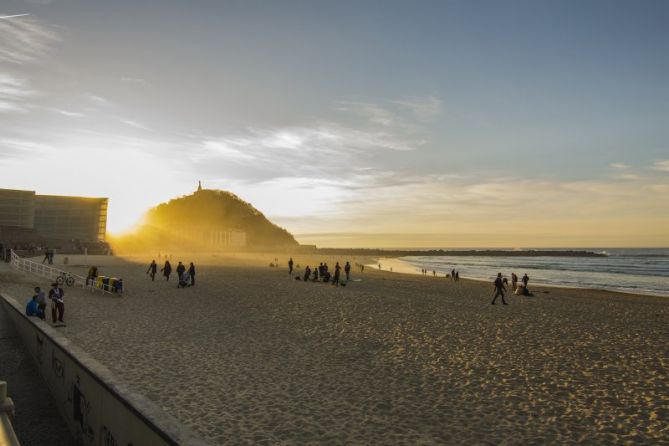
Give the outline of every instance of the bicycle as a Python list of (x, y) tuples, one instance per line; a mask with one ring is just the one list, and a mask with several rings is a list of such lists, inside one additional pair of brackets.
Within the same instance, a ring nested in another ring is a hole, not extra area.
[(59, 276), (56, 277), (56, 281), (60, 286), (64, 283), (68, 286), (72, 287), (75, 283), (75, 278), (69, 274), (65, 272), (61, 272)]

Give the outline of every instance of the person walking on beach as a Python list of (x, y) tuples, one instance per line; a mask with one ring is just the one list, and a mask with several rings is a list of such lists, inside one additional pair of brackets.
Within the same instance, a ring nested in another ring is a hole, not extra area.
[(512, 288), (514, 293), (517, 287), (518, 280), (518, 276), (514, 273), (511, 274), (511, 278)]
[(161, 271), (166, 279), (168, 282), (172, 271), (172, 268), (170, 263), (169, 260), (166, 260), (164, 266), (161, 270)]
[(504, 285), (502, 279), (502, 274), (498, 273), (497, 277), (494, 282), (495, 290), (495, 294), (491, 304), (494, 305), (496, 300), (498, 296), (501, 296), (503, 305), (508, 305), (506, 304), (504, 290), (505, 292)]
[(176, 268), (176, 272), (178, 277), (181, 278), (183, 274), (186, 270), (185, 266), (183, 265), (181, 261), (180, 262), (179, 260), (178, 265)]
[(304, 276), (303, 278), (305, 282), (307, 282), (311, 274), (311, 270), (309, 266), (307, 265), (305, 269)]
[(455, 273), (456, 275), (455, 269), (452, 269), (451, 274), (451, 280), (455, 281)]
[(346, 279), (347, 283), (350, 279), (350, 276), (351, 266), (348, 260), (345, 265), (344, 270), (346, 275)]
[(195, 286), (195, 270), (194, 263), (192, 262), (190, 262), (190, 266), (189, 267), (188, 272), (190, 276), (191, 286)]
[(336, 284), (336, 286), (339, 286), (341, 268), (338, 262), (336, 262), (334, 275), (333, 278), (333, 284)]
[(459, 281), (459, 271), (456, 271), (455, 274), (455, 280), (456, 282)]
[(288, 264), (289, 270), (289, 275), (291, 275), (292, 277), (293, 267), (294, 263), (292, 257), (289, 260)]
[(529, 276), (525, 273), (523, 277), (522, 276), (522, 281), (525, 288), (527, 289), (527, 287), (529, 280)]
[(51, 307), (52, 319), (53, 324), (56, 324), (56, 322), (64, 323), (63, 319), (64, 313), (64, 293), (63, 289), (59, 287), (57, 282), (52, 283), (52, 288), (49, 293), (49, 298), (52, 303)]
[(157, 265), (155, 260), (152, 260), (152, 261), (148, 268), (146, 273), (149, 274), (150, 274), (152, 282), (153, 281), (155, 281), (155, 276), (157, 272)]

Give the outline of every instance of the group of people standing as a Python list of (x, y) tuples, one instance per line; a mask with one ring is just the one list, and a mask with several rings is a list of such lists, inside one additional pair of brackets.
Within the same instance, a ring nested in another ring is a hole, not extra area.
[[(320, 262), (320, 265), (312, 270), (308, 264), (306, 267), (302, 277), (296, 275), (296, 280), (327, 283), (330, 282), (335, 286), (344, 285), (346, 283), (341, 281), (341, 272), (342, 268), (338, 262), (336, 262), (333, 273), (330, 272), (327, 263)], [(347, 283), (350, 279), (351, 266), (349, 260), (344, 265), (343, 269), (346, 276), (346, 281)], [(288, 262), (289, 275), (292, 276), (294, 264), (293, 260), (291, 257)]]
[[(52, 321), (54, 325), (58, 323), (64, 324), (64, 291), (57, 282), (54, 282), (48, 295), (48, 299), (51, 303), (51, 309)], [(44, 320), (46, 316), (47, 298), (46, 300), (45, 294), (40, 287), (34, 287), (34, 294), (26, 307), (26, 315), (39, 317), (39, 318)]]
[[(502, 304), (507, 305), (505, 298), (506, 287), (508, 283), (507, 279), (502, 277), (502, 273), (500, 271), (494, 281), (494, 296), (491, 304), (494, 305), (497, 298), (501, 296)], [(523, 285), (518, 285), (518, 276), (514, 273), (511, 274), (512, 282), (512, 286), (515, 294), (521, 294), (527, 296), (533, 295), (529, 291), (527, 286), (529, 282), (529, 276), (525, 273), (521, 280)]]
[[(196, 270), (193, 262), (191, 261), (187, 270), (186, 266), (179, 260), (176, 271), (178, 283), (177, 288), (184, 288), (188, 286), (195, 286), (195, 282)], [(172, 271), (172, 266), (169, 260), (166, 260), (163, 267), (160, 270), (166, 281), (169, 281)], [(155, 281), (155, 277), (157, 273), (158, 268), (155, 260), (153, 259), (146, 272), (146, 274), (150, 275), (152, 281)]]

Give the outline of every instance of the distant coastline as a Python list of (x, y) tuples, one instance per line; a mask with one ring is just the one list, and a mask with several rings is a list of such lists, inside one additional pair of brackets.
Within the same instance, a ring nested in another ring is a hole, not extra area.
[(380, 257), (430, 256), (486, 256), (509, 257), (607, 257), (607, 254), (581, 250), (445, 250), (441, 249), (437, 250), (411, 250), (389, 249), (344, 248), (311, 248), (308, 252), (330, 255), (342, 255)]

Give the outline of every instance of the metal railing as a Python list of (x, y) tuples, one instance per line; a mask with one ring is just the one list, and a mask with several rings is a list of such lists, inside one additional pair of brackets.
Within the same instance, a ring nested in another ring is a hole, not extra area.
[(116, 294), (109, 284), (99, 283), (96, 278), (88, 279), (82, 276), (77, 275), (70, 272), (24, 258), (20, 257), (15, 251), (11, 250), (11, 258), (10, 263), (12, 267), (20, 271), (36, 275), (50, 280), (62, 284), (79, 287), (93, 291), (100, 291), (104, 294)]
[(14, 415), (14, 405), (11, 398), (7, 397), (7, 383), (4, 381), (0, 381), (0, 446), (21, 446), (14, 431), (11, 423), (11, 419)]

